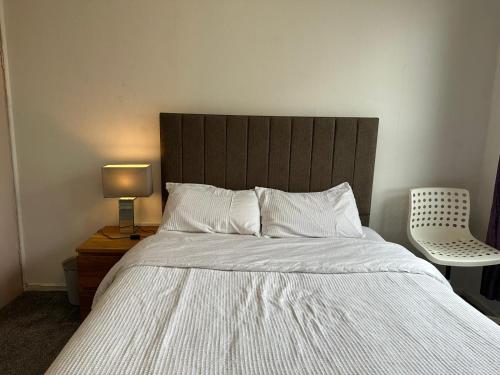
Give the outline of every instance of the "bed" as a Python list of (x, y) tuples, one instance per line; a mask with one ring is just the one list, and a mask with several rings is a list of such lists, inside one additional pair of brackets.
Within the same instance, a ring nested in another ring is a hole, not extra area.
[[(500, 367), (500, 330), (497, 325), (458, 297), (436, 268), (399, 245), (387, 242), (365, 226), (365, 238), (262, 238), (246, 235), (193, 233), (163, 231), (142, 241), (114, 266), (98, 288), (92, 311), (49, 369), (48, 374), (421, 374), (498, 374)], [(353, 187), (363, 225), (369, 224), (378, 119), (361, 118), (321, 118), (160, 114), (162, 185), (167, 181), (204, 183), (232, 189), (241, 189), (265, 186), (296, 192), (318, 191), (347, 180)], [(165, 190), (163, 204), (169, 199)]]

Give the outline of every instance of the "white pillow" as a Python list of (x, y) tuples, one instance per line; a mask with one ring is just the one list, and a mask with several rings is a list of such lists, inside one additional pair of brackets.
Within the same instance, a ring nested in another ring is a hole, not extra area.
[(208, 185), (196, 184), (166, 183), (169, 195), (166, 205), (163, 223), (160, 229), (171, 231), (198, 232), (233, 233), (260, 235), (260, 211), (257, 197), (254, 190), (233, 191)]
[(259, 200), (262, 219), (262, 235), (273, 237), (311, 237), (360, 238), (364, 236), (360, 219), (353, 193), (348, 183), (344, 183), (326, 191), (311, 193), (289, 193), (278, 190), (256, 187), (255, 189)]

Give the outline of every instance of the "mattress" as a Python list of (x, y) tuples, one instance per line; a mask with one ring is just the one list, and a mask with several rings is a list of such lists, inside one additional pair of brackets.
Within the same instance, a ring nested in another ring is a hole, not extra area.
[(429, 263), (416, 257), (403, 247), (384, 241), (373, 233), (362, 239), (322, 239), (300, 238), (272, 239), (238, 235), (198, 234), (161, 232), (142, 241), (116, 264), (100, 285), (91, 312), (48, 370), (48, 374), (498, 374), (500, 367), (500, 328), (456, 295), (441, 274)]

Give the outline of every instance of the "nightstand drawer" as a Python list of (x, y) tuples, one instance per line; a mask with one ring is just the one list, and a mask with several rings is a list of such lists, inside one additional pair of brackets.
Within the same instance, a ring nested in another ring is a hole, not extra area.
[(121, 259), (122, 255), (78, 255), (78, 262), (79, 284), (80, 289), (96, 289), (111, 267)]
[[(120, 228), (115, 226), (108, 226), (101, 229), (90, 237), (76, 249), (78, 256), (79, 289), (80, 305), (80, 315), (82, 320), (87, 316), (91, 309), (91, 307), (96, 290), (108, 272), (122, 257), (126, 252), (139, 243), (140, 240), (131, 240), (128, 235), (124, 235), (120, 232)], [(158, 230), (158, 226), (144, 226), (136, 228), (141, 240), (155, 234)]]

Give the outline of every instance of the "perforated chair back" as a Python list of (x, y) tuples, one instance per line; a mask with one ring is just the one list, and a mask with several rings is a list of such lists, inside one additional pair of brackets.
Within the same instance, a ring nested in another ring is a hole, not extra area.
[(470, 202), (469, 192), (465, 189), (443, 188), (417, 188), (410, 191), (410, 228), (413, 233), (417, 234), (426, 229), (450, 229), (469, 232)]
[(440, 188), (431, 187), (410, 189), (410, 208), (407, 229), (409, 238), (412, 244), (430, 260), (437, 264), (455, 266), (480, 266), (500, 263), (500, 251), (493, 248), (474, 238), (469, 230), (470, 206), (470, 196), (468, 190), (455, 188)]

